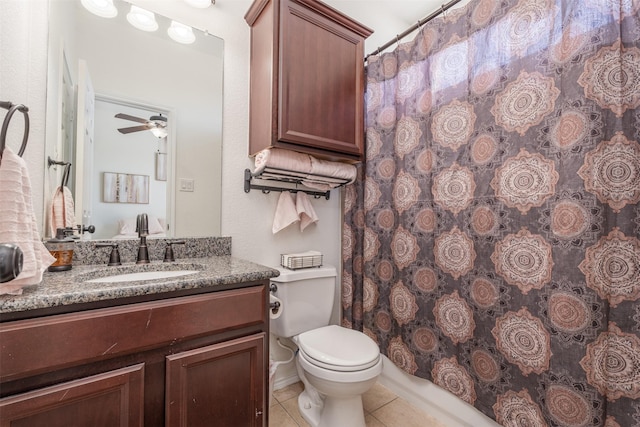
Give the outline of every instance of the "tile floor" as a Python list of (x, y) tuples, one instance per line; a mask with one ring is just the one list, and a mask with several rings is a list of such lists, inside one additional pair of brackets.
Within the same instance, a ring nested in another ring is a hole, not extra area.
[[(363, 395), (363, 404), (365, 411), (366, 427), (446, 427), (432, 417), (400, 398), (383, 386), (378, 383)], [(309, 427), (299, 413), (297, 399), (298, 395), (303, 389), (303, 383), (299, 382), (274, 392), (269, 415), (269, 427)], [(339, 427), (349, 427), (347, 426), (335, 426)]]

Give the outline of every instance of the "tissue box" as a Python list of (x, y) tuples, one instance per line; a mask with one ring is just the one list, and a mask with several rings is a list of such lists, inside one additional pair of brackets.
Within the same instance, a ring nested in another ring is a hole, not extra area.
[(318, 267), (322, 266), (323, 262), (323, 256), (320, 252), (316, 251), (307, 251), (307, 252), (292, 254), (281, 254), (281, 266), (290, 269), (294, 270), (304, 268)]

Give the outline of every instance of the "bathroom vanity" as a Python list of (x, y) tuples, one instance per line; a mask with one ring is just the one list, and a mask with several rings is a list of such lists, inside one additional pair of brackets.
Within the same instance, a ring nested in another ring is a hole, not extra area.
[[(75, 266), (70, 272), (46, 274), (40, 286), (25, 291), (22, 297), (0, 297), (0, 420), (14, 426), (46, 427), (79, 426), (266, 426), (268, 403), (268, 282), (278, 271), (228, 256), (180, 260), (169, 268), (196, 268), (196, 273), (172, 278), (117, 283), (103, 282), (87, 282), (90, 278), (113, 274), (112, 267), (89, 265)], [(168, 268), (162, 263), (153, 263), (144, 267), (148, 270)], [(118, 272), (142, 268), (126, 263)]]

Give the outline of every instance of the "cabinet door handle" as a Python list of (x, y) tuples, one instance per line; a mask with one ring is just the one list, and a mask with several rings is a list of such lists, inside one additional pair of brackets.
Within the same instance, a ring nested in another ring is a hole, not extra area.
[(257, 418), (261, 416), (262, 416), (263, 412), (264, 411), (257, 409), (259, 408), (256, 408), (255, 417)]

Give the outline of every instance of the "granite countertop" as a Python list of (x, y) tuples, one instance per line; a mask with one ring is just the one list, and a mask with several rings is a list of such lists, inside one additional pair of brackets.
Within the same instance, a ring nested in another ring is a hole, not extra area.
[[(0, 295), (0, 314), (14, 313), (48, 308), (100, 302), (132, 297), (145, 296), (188, 290), (209, 290), (216, 291), (215, 287), (226, 288), (230, 285), (267, 279), (277, 276), (279, 271), (251, 262), (225, 255), (200, 258), (180, 259), (172, 263), (166, 263), (155, 261), (149, 264), (124, 263), (120, 266), (109, 267), (104, 264), (96, 265), (74, 265), (72, 269), (64, 272), (51, 272), (45, 271), (42, 282), (38, 285), (24, 288), (22, 296)], [(197, 270), (196, 273), (177, 277), (126, 282), (110, 282), (92, 283), (87, 281), (92, 279), (120, 274), (158, 270), (162, 271), (173, 270)]]

